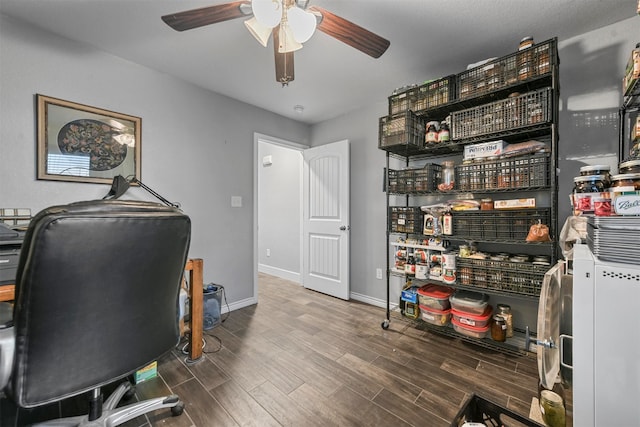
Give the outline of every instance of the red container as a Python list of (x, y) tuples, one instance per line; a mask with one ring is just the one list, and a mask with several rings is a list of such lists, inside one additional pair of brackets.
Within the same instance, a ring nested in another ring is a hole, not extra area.
[(491, 326), (488, 325), (483, 328), (474, 327), (462, 324), (454, 319), (452, 319), (451, 322), (455, 331), (461, 334), (471, 337), (481, 339), (486, 337), (489, 330)]
[(418, 289), (419, 304), (437, 310), (447, 310), (451, 308), (449, 299), (455, 290), (450, 287), (432, 284), (427, 284)]
[(431, 308), (426, 306), (420, 305), (420, 309), (422, 320), (433, 325), (441, 327), (446, 325), (449, 323), (451, 316), (451, 309), (443, 310), (439, 310)]
[(487, 307), (482, 315), (475, 314), (457, 310), (454, 308), (451, 309), (452, 317), (460, 324), (466, 326), (470, 326), (479, 328), (483, 328), (490, 324), (492, 313), (492, 306), (487, 306)]

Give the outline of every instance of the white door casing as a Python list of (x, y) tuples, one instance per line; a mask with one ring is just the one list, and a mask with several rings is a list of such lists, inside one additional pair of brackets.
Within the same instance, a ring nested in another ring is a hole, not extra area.
[(303, 179), (303, 286), (307, 288), (343, 299), (348, 300), (350, 295), (349, 276), (349, 247), (350, 233), (349, 210), (350, 191), (349, 141), (345, 140), (304, 150)]

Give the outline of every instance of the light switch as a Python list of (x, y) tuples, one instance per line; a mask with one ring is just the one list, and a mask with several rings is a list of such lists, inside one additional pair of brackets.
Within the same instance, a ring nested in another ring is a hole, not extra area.
[(231, 207), (242, 207), (242, 197), (240, 196), (232, 196), (231, 199)]

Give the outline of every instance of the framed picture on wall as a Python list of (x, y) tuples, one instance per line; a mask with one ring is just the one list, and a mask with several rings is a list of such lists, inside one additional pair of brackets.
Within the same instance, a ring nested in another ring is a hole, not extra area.
[(111, 184), (115, 176), (121, 175), (129, 179), (133, 178), (141, 179), (141, 118), (46, 96), (37, 94), (37, 179)]

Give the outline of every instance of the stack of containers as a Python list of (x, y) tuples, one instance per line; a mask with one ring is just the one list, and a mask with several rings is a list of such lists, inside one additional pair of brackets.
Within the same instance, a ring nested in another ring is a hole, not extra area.
[(453, 316), (451, 322), (455, 331), (464, 335), (480, 339), (486, 337), (490, 327), (490, 321), (492, 312), (492, 308), (488, 304), (489, 297), (485, 294), (475, 292), (459, 290), (450, 297), (451, 312)]
[(418, 290), (419, 307), (422, 316), (422, 320), (432, 325), (441, 327), (445, 326), (450, 322), (451, 312), (450, 298), (454, 291), (452, 288), (433, 284), (426, 284)]
[(637, 206), (640, 202), (640, 159), (631, 159), (619, 163), (619, 174), (610, 175), (610, 165), (588, 165), (580, 168), (580, 176), (574, 177), (574, 187), (571, 197), (575, 216), (585, 213), (598, 216), (621, 215), (640, 215), (640, 209), (626, 209), (630, 206)]

